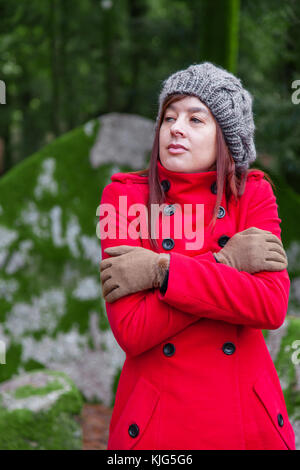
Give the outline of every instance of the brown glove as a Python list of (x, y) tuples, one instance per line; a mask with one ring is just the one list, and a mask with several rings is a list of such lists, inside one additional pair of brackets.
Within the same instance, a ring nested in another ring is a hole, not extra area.
[(111, 256), (111, 257), (101, 261), (100, 266), (100, 276), (102, 284), (102, 291), (105, 301), (112, 302), (126, 295), (147, 289), (160, 287), (163, 281), (170, 262), (170, 255), (165, 253), (158, 254), (151, 250), (140, 247), (136, 247), (125, 245), (116, 246), (107, 248), (103, 251)]
[(235, 268), (240, 271), (245, 271), (252, 274), (261, 271), (280, 271), (286, 269), (288, 265), (288, 260), (281, 241), (278, 237), (271, 232), (259, 229), (255, 227), (251, 227), (241, 232), (239, 232), (229, 239), (224, 248), (217, 253), (213, 253), (219, 262)]

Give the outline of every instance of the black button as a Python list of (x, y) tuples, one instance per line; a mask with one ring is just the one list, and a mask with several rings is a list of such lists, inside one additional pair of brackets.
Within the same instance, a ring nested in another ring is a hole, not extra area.
[(231, 342), (226, 342), (225, 344), (224, 342), (222, 349), (225, 354), (230, 355), (234, 353), (235, 351), (235, 345)]
[(230, 238), (229, 236), (223, 235), (218, 239), (218, 242), (219, 246), (224, 247)]
[(165, 215), (170, 216), (174, 214), (176, 209), (176, 207), (175, 206), (171, 204), (172, 205), (165, 206), (163, 210)]
[(162, 187), (165, 193), (166, 192), (170, 189), (170, 182), (167, 180), (163, 180), (161, 183)]
[(225, 209), (221, 206), (219, 206), (219, 208), (217, 218), (222, 218), (224, 217), (226, 213)]
[(280, 426), (282, 427), (284, 423), (283, 416), (279, 413), (277, 416), (277, 418), (279, 426)]
[(129, 426), (128, 431), (129, 435), (133, 438), (137, 437), (137, 436), (139, 433), (139, 429), (138, 425), (134, 423)]
[(173, 248), (175, 244), (174, 240), (172, 238), (168, 238), (163, 240), (162, 245), (165, 250), (169, 250), (173, 249)]
[(213, 194), (217, 194), (217, 183), (215, 182), (213, 182), (211, 186), (211, 191)]
[(175, 353), (175, 347), (173, 343), (166, 343), (163, 348), (163, 352), (166, 356), (170, 357), (171, 356)]

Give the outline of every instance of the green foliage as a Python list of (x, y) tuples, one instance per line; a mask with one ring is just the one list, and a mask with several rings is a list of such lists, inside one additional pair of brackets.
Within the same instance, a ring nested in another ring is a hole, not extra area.
[(299, 361), (300, 359), (300, 353), (296, 354), (298, 348), (299, 352), (299, 345), (297, 348), (293, 347), (293, 343), (298, 340), (299, 342), (300, 318), (291, 316), (288, 316), (288, 330), (286, 335), (282, 338), (280, 350), (275, 362), (275, 366), (279, 376), (279, 378), (288, 386), (283, 390), (285, 398), (288, 412), (295, 419), (300, 420), (300, 404), (299, 383), (297, 383), (296, 367), (299, 367), (299, 364), (293, 362), (292, 358), (295, 356), (294, 360)]
[[(115, 0), (106, 8), (105, 3), (88, 0), (84, 2), (63, 1), (46, 3), (33, 1), (30, 5), (14, 0), (5, 5), (1, 9), (0, 62), (1, 77), (7, 85), (7, 104), (1, 108), (0, 127), (6, 143), (5, 156), (5, 169), (7, 170), (57, 137), (102, 114), (113, 111), (136, 113), (155, 119), (157, 94), (162, 79), (176, 68), (209, 58), (225, 65), (236, 61), (237, 39), (238, 0), (228, 0), (229, 8), (224, 8), (222, 0), (218, 0), (219, 5), (209, 17), (217, 20), (213, 31), (207, 19), (206, 0), (172, 1), (172, 9), (168, 0), (143, 0), (133, 3)], [(205, 38), (205, 31), (214, 33), (209, 39), (217, 56), (207, 54), (209, 45)], [(217, 37), (222, 30), (221, 41), (229, 46), (221, 55)], [(224, 22), (224, 9), (228, 20)]]
[(0, 448), (4, 450), (77, 450), (82, 450), (82, 434), (81, 429), (74, 415), (79, 415), (81, 411), (83, 403), (82, 397), (72, 381), (63, 373), (49, 370), (46, 372), (55, 379), (45, 387), (37, 388), (29, 386), (20, 387), (16, 391), (15, 395), (18, 399), (34, 395), (42, 395), (61, 388), (60, 383), (55, 377), (61, 377), (68, 382), (71, 388), (59, 397), (55, 403), (50, 409), (34, 412), (25, 408), (8, 410), (0, 406)]
[(271, 167), (275, 170), (278, 175), (284, 176), (288, 184), (292, 186), (295, 191), (299, 192), (300, 168), (300, 125), (300, 104), (296, 105), (292, 101), (292, 93), (296, 90), (292, 88), (293, 81), (300, 78), (300, 50), (298, 46), (300, 42), (300, 3), (293, 0), (282, 1), (278, 0), (265, 0), (261, 2), (254, 2), (250, 0), (246, 0), (241, 3), (240, 28), (240, 49), (238, 73), (247, 89), (251, 91), (254, 98), (254, 112), (256, 128), (256, 148), (259, 153), (269, 158)]
[[(256, 163), (252, 166), (258, 167), (267, 173), (271, 178), (275, 185), (274, 194), (275, 194), (278, 206), (278, 213), (281, 220), (282, 237), (282, 241), (285, 247), (288, 247), (293, 240), (300, 240), (300, 225), (295, 222), (295, 214), (300, 213), (300, 195), (291, 188), (287, 182), (284, 174), (277, 174), (272, 170)], [(293, 276), (297, 273), (289, 273)]]

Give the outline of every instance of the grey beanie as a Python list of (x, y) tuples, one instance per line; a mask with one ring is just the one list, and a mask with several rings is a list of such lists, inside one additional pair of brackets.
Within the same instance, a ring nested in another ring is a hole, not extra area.
[(174, 93), (193, 95), (197, 96), (211, 111), (221, 128), (226, 142), (236, 165), (242, 171), (246, 170), (249, 166), (256, 158), (256, 152), (254, 142), (254, 133), (255, 127), (253, 119), (252, 106), (252, 95), (245, 89), (244, 89), (240, 80), (228, 71), (209, 62), (190, 65), (187, 69), (178, 71), (170, 76), (163, 82), (162, 89), (159, 96), (159, 110), (156, 121), (155, 128), (156, 130), (160, 119), (163, 103), (168, 96)]

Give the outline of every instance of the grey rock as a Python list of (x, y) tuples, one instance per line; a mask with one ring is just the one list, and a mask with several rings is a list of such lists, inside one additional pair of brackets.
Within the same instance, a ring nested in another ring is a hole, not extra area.
[(154, 122), (147, 118), (142, 117), (138, 115), (121, 113), (109, 113), (99, 117), (100, 127), (96, 141), (90, 152), (90, 163), (95, 168), (105, 163), (112, 163), (128, 165), (137, 170), (141, 169), (145, 166), (147, 153), (151, 152), (154, 136)]

